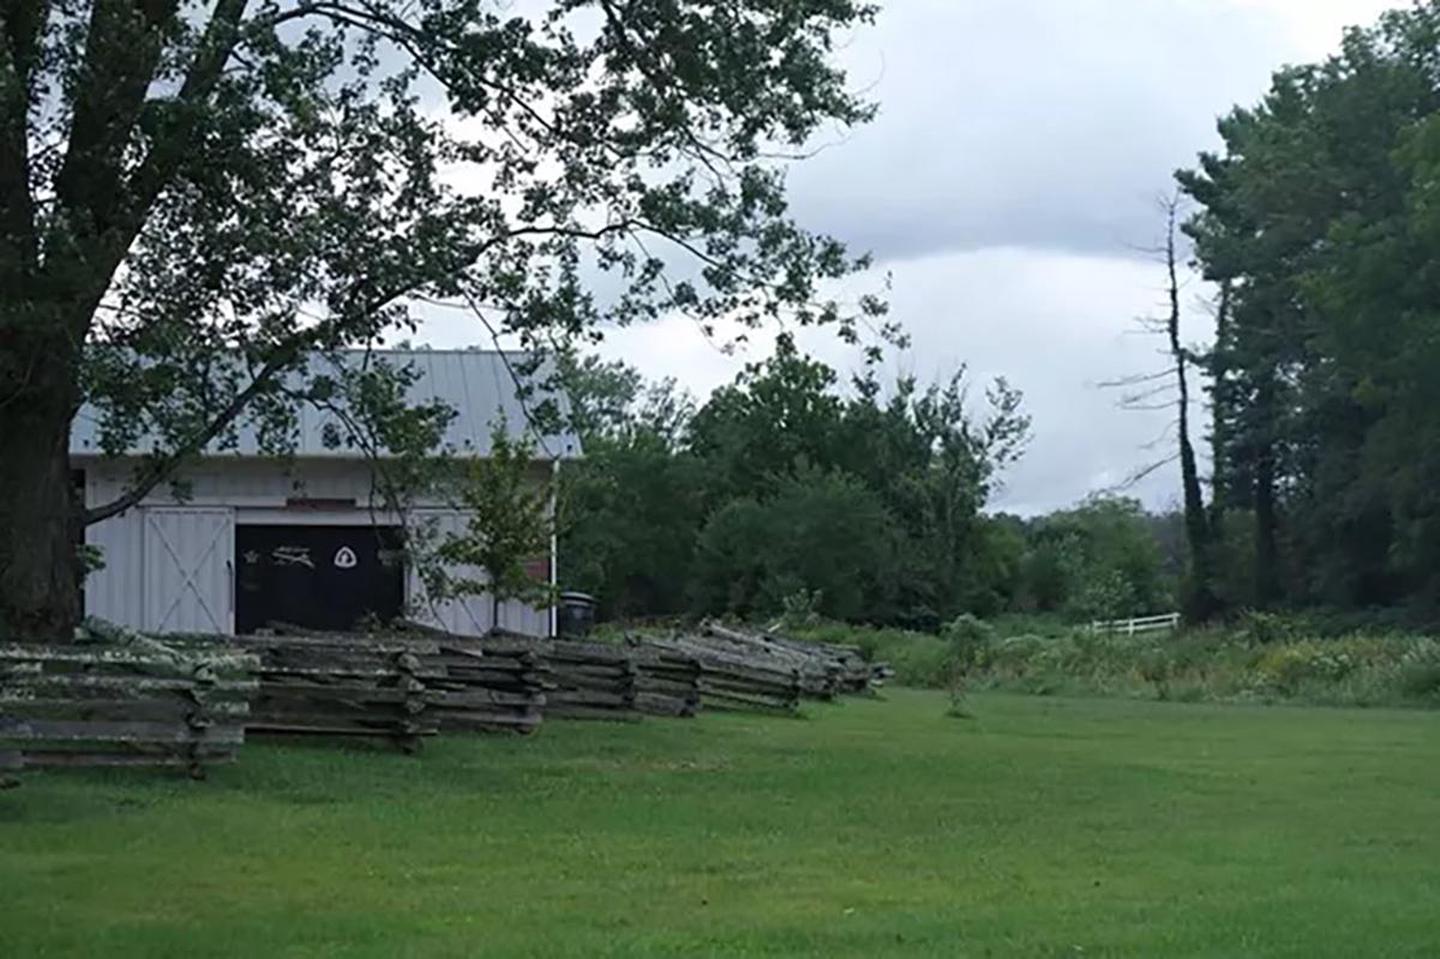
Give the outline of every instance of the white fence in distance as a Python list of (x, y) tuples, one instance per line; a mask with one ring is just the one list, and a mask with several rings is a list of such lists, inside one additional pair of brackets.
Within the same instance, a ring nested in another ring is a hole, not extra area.
[(1094, 632), (1133, 635), (1140, 633), (1163, 631), (1172, 631), (1178, 629), (1181, 623), (1181, 614), (1177, 612), (1163, 615), (1111, 621), (1099, 621), (1091, 623), (1089, 629)]

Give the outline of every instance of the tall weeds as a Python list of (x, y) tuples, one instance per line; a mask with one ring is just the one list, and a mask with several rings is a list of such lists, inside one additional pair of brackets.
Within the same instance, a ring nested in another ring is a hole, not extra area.
[(858, 645), (873, 659), (891, 663), (898, 684), (949, 690), (997, 689), (1045, 694), (1112, 695), (1183, 701), (1250, 702), (1289, 702), (1330, 705), (1440, 707), (1440, 640), (1426, 635), (1353, 633), (1328, 639), (1303, 635), (1270, 619), (1244, 623), (1240, 627), (1143, 636), (1106, 635), (1076, 629), (1049, 636), (1026, 633), (1006, 634), (970, 617), (961, 617), (936, 636), (889, 629), (874, 629), (827, 624), (801, 631), (803, 636)]

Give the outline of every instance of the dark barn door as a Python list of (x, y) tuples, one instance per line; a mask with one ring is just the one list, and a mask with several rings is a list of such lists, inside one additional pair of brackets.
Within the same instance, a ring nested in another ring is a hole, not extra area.
[(397, 548), (399, 539), (397, 530), (369, 527), (292, 526), (237, 526), (236, 530), (236, 631), (249, 634), (273, 621), (316, 629), (347, 630), (376, 618), (386, 623), (401, 616), (404, 600), (404, 572)]

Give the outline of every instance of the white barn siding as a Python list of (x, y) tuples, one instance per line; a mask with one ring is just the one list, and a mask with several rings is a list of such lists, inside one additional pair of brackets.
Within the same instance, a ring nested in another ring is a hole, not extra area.
[[(136, 509), (90, 526), (86, 529), (86, 543), (101, 550), (104, 567), (89, 574), (83, 584), (86, 614), (136, 628), (143, 622), (144, 591), (143, 586), (143, 512)], [(91, 506), (97, 501), (91, 498)]]
[[(364, 463), (353, 461), (307, 461), (288, 464), (274, 461), (236, 458), (216, 458), (183, 473), (185, 496), (178, 496), (170, 484), (163, 484), (146, 497), (142, 506), (208, 506), (283, 508), (291, 498), (353, 500), (362, 508), (368, 506), (371, 492), (371, 473)], [(132, 467), (125, 461), (95, 463), (87, 468), (87, 495), (91, 505), (112, 501), (124, 492)]]
[[(416, 618), (421, 622), (463, 635), (482, 635), (493, 626), (493, 603), (488, 595), (478, 596), (431, 604), (425, 595), (423, 583), (413, 570), (407, 576), (407, 597), (410, 601)], [(499, 625), (509, 631), (538, 636), (550, 636), (551, 621), (548, 609), (538, 609), (516, 601), (506, 601), (499, 606)], [(437, 534), (444, 535), (463, 532), (466, 526), (464, 515), (453, 511), (426, 511), (420, 518), (420, 522), (434, 522)], [(451, 567), (450, 574), (471, 579), (481, 579), (484, 575), (475, 567)]]
[[(285, 464), (268, 460), (218, 457), (184, 474), (186, 496), (180, 498), (168, 484), (152, 492), (139, 506), (87, 529), (86, 542), (102, 549), (105, 566), (85, 581), (85, 612), (136, 629), (155, 631), (234, 632), (234, 538), (236, 525), (399, 525), (397, 518), (371, 512), (371, 474), (365, 462), (308, 460)], [(407, 604), (419, 618), (457, 633), (477, 636), (490, 628), (491, 604), (488, 596), (433, 606), (426, 603), (417, 576), (407, 575)], [(87, 506), (106, 504), (122, 494), (134, 463), (78, 460), (86, 470)], [(551, 634), (551, 613), (513, 602), (501, 605), (501, 627), (539, 637)], [(315, 510), (286, 508), (289, 499), (355, 501), (356, 508)], [(446, 532), (464, 529), (464, 516), (448, 509), (426, 510)]]

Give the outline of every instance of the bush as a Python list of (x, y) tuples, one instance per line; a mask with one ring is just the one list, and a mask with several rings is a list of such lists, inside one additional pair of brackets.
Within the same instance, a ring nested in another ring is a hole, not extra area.
[(1357, 661), (1338, 644), (1310, 641), (1306, 641), (1272, 649), (1257, 662), (1255, 669), (1262, 682), (1283, 693), (1293, 695), (1304, 682), (1311, 680), (1334, 682), (1344, 678), (1356, 669)]
[(821, 590), (807, 590), (802, 588), (784, 597), (782, 601), (781, 623), (784, 628), (791, 629), (814, 625), (820, 622), (820, 610), (822, 594)]
[(877, 649), (877, 660), (888, 662), (893, 669), (895, 682), (900, 685), (934, 689), (945, 688), (951, 683), (954, 658), (952, 646), (939, 637), (914, 633), (903, 634), (902, 641), (885, 643), (882, 649)]
[(1033, 609), (1062, 612), (1075, 621), (1110, 620), (1174, 608), (1175, 584), (1167, 571), (1151, 521), (1138, 500), (1098, 496), (1071, 510), (1053, 513), (1036, 521), (1030, 526), (1026, 552), (1019, 569), (1019, 595), (1022, 604)]
[(1075, 629), (1073, 624), (1057, 613), (1007, 613), (987, 620), (998, 636), (1030, 635), (1057, 638), (1067, 635)]
[(1076, 594), (1066, 608), (1067, 613), (1074, 619), (1080, 621), (1109, 621), (1133, 615), (1135, 610), (1144, 608), (1137, 598), (1137, 590), (1120, 570), (1105, 569), (1094, 571), (1083, 579)]
[(1298, 632), (1294, 622), (1282, 614), (1256, 610), (1247, 610), (1241, 613), (1239, 626), (1241, 632), (1250, 643), (1261, 646), (1276, 644), (1295, 638)]
[(940, 636), (894, 628), (881, 628), (851, 625), (832, 621), (806, 628), (792, 629), (789, 634), (796, 639), (856, 646), (870, 662), (887, 662), (895, 672), (894, 683), (904, 686), (938, 689), (946, 686), (953, 647)]
[(1409, 651), (1403, 659), (1398, 669), (1400, 688), (1406, 696), (1423, 701), (1440, 702), (1440, 645), (1432, 641), (1425, 646)]
[(990, 672), (999, 676), (1021, 677), (1027, 674), (1037, 664), (1041, 662), (1045, 652), (1058, 641), (1039, 636), (1022, 634), (1005, 638), (993, 646), (989, 652), (985, 666)]
[(951, 714), (965, 715), (963, 701), (969, 686), (971, 674), (985, 662), (995, 637), (993, 628), (973, 615), (963, 614), (944, 627), (942, 637), (949, 647), (948, 660), (944, 667), (944, 684), (950, 694), (952, 705)]
[(763, 501), (735, 500), (718, 510), (708, 521), (699, 538), (692, 592), (696, 612), (704, 614), (771, 615), (780, 612), (787, 599), (802, 591), (815, 597), (816, 611), (835, 619), (852, 621), (871, 613), (887, 613), (893, 608), (896, 529), (891, 518), (875, 494), (850, 477), (811, 470), (779, 484), (773, 497)]
[(942, 622), (940, 616), (932, 607), (921, 605), (911, 607), (901, 612), (895, 619), (895, 625), (903, 630), (922, 633), (935, 634), (940, 632)]
[(969, 614), (963, 614), (942, 628), (942, 638), (950, 645), (957, 667), (961, 669), (968, 669), (983, 663), (988, 651), (995, 641), (995, 631), (989, 624)]

